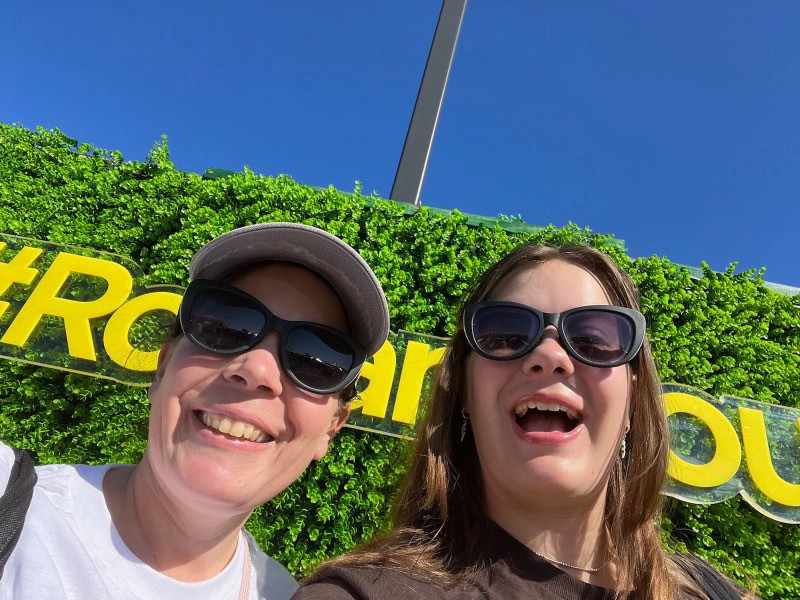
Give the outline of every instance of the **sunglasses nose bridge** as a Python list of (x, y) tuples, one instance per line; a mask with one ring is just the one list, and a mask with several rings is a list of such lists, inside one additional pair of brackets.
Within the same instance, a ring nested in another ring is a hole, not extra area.
[(286, 367), (284, 364), (284, 346), (286, 342), (286, 330), (283, 321), (273, 316), (264, 326), (257, 342), (244, 353), (256, 353), (257, 358), (260, 352), (267, 353), (281, 374), (286, 373)]
[(560, 313), (541, 313), (542, 327), (544, 329), (551, 325), (557, 329), (560, 321)]
[(534, 343), (527, 354), (535, 354), (537, 349), (549, 339), (553, 341), (557, 346), (559, 350), (559, 354), (563, 353), (568, 354), (566, 343), (565, 344), (562, 328), (561, 313), (546, 313), (542, 312), (540, 319), (540, 329)]
[(539, 333), (536, 345), (540, 345), (545, 337), (553, 337), (555, 340), (563, 345), (562, 336), (560, 313), (542, 313), (541, 318), (541, 330)]

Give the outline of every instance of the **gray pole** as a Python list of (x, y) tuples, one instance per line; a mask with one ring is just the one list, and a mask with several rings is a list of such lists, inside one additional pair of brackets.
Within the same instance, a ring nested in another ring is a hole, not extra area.
[(466, 0), (443, 0), (442, 6), (409, 126), (390, 195), (391, 199), (412, 203), (416, 206), (420, 206), (420, 195), (428, 160), (461, 25), (466, 5)]

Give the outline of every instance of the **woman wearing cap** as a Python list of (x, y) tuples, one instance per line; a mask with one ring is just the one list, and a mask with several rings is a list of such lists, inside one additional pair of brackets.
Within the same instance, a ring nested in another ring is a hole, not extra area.
[[(383, 344), (388, 333), (388, 311), (381, 287), (372, 271), (353, 249), (324, 231), (296, 224), (274, 223), (241, 228), (215, 239), (198, 252), (190, 265), (191, 282), (181, 303), (176, 334), (161, 350), (157, 371), (149, 391), (151, 407), (147, 450), (139, 464), (97, 467), (52, 465), (37, 468), (38, 480), (22, 533), (0, 579), (0, 598), (172, 598), (176, 599), (289, 598), (297, 585), (286, 570), (260, 551), (242, 527), (254, 509), (287, 488), (312, 461), (325, 455), (330, 440), (346, 420), (358, 372), (365, 359)], [(2, 447), (0, 466), (8, 465), (8, 448)]]
[[(657, 524), (668, 453), (668, 434), (659, 383), (633, 281), (608, 258), (592, 248), (575, 246), (556, 248), (529, 245), (521, 247), (490, 268), (477, 282), (458, 314), (457, 330), (444, 355), (406, 480), (396, 501), (395, 529), (350, 555), (329, 562), (302, 584), (294, 599), (460, 598), (639, 599), (707, 598), (691, 574), (700, 569), (690, 558), (676, 562), (664, 553)], [(701, 569), (704, 575), (722, 581), (716, 571)], [(727, 587), (737, 599), (742, 591)]]

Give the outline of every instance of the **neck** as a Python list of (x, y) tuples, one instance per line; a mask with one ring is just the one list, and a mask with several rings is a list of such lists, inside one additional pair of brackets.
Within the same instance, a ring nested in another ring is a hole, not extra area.
[(603, 517), (604, 497), (592, 503), (578, 507), (566, 505), (556, 506), (513, 506), (493, 507), (489, 500), (489, 514), (494, 521), (534, 553), (570, 575), (582, 581), (613, 589), (616, 581), (614, 564)]
[(146, 459), (134, 467), (119, 467), (110, 469), (103, 480), (103, 492), (113, 522), (121, 538), (131, 552), (154, 570), (179, 581), (192, 582), (207, 580), (223, 570), (235, 553), (241, 529), (249, 515), (224, 515), (219, 511), (201, 510), (187, 502), (172, 497), (159, 483), (149, 468)]

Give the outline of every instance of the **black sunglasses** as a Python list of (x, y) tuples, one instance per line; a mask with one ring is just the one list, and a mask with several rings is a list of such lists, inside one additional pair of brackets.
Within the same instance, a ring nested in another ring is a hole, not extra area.
[(597, 367), (613, 367), (627, 363), (635, 357), (643, 343), (645, 328), (645, 317), (638, 311), (623, 307), (604, 305), (578, 307), (559, 313), (545, 313), (525, 305), (511, 302), (489, 301), (468, 305), (465, 310), (464, 329), (468, 343), (475, 352), (488, 359), (504, 361), (518, 358), (532, 351), (539, 343), (546, 327), (553, 325), (557, 330), (561, 344), (568, 354), (582, 363)]
[(366, 357), (365, 351), (360, 344), (342, 332), (330, 327), (312, 322), (283, 320), (271, 313), (267, 307), (256, 298), (237, 288), (217, 281), (199, 279), (191, 282), (184, 293), (179, 312), (179, 320), (182, 331), (188, 339), (203, 350), (220, 355), (239, 354), (255, 346), (270, 332), (275, 331), (280, 335), (280, 358), (283, 369), (300, 388), (314, 393), (329, 394), (342, 390), (356, 379)]

